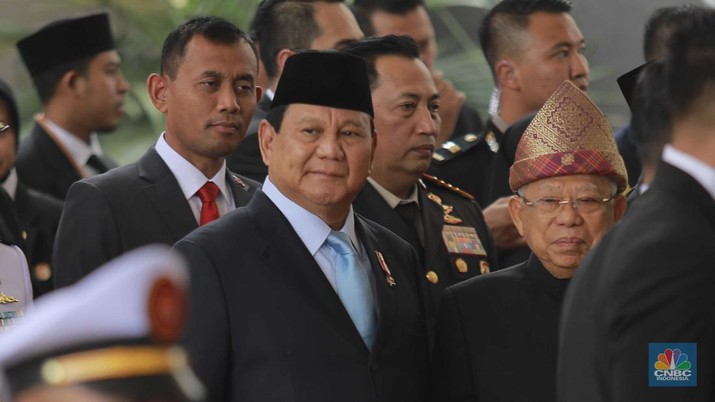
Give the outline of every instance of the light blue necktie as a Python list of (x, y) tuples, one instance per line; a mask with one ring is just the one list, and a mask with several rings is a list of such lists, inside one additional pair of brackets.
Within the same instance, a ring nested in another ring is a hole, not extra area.
[(342, 232), (332, 231), (325, 242), (335, 253), (334, 263), (336, 272), (336, 290), (338, 295), (365, 343), (367, 347), (371, 350), (376, 334), (376, 316), (373, 298), (368, 274), (363, 267), (353, 249), (349, 236)]

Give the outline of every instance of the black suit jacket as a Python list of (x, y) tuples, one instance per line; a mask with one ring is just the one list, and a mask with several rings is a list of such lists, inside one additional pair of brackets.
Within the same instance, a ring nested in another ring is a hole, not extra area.
[[(559, 400), (572, 402), (611, 401), (715, 401), (715, 315), (707, 308), (715, 304), (715, 202), (710, 194), (688, 174), (669, 164), (661, 161), (651, 188), (638, 198), (637, 207), (627, 213), (581, 264), (567, 293), (562, 316), (558, 385)], [(649, 387), (648, 382), (656, 361), (649, 358), (649, 343), (664, 343), (669, 342), (697, 343), (697, 387)]]
[[(64, 201), (69, 187), (75, 182), (83, 178), (58, 145), (43, 129), (39, 124), (35, 124), (31, 134), (20, 143), (15, 166), (20, 180), (30, 187)], [(100, 158), (104, 164), (111, 169), (118, 165), (105, 155)]]
[(260, 122), (265, 118), (270, 108), (271, 100), (264, 94), (256, 107), (248, 128), (245, 137), (238, 147), (227, 159), (227, 165), (230, 170), (256, 181), (263, 182), (268, 173), (267, 167), (263, 162), (258, 141), (258, 130)]
[[(423, 224), (425, 241), (424, 248), (418, 239), (414, 228), (392, 209), (369, 181), (359, 194), (354, 203), (355, 211), (369, 219), (387, 228), (411, 244), (421, 258), (420, 278), (428, 294), (426, 298), (429, 328), (433, 329), (434, 319), (441, 295), (445, 288), (469, 278), (480, 275), (485, 262), (489, 271), (499, 269), (491, 236), (486, 225), (480, 208), (475, 202), (444, 188), (435, 185), (425, 180), (428, 191), (418, 185), (418, 194), (420, 206), (420, 216)], [(487, 252), (487, 256), (479, 256), (449, 252), (442, 237), (444, 227), (471, 227), (475, 229), (482, 244)], [(442, 199), (443, 204), (452, 206), (455, 210), (450, 214), (463, 220), (455, 225), (445, 225), (443, 209), (427, 197), (427, 191), (434, 193)], [(430, 270), (438, 277), (437, 283), (429, 282), (426, 276)], [(467, 271), (462, 273), (457, 265), (458, 258), (465, 262)]]
[(43, 276), (48, 269), (52, 273), (51, 267), (53, 246), (63, 207), (62, 201), (29, 188), (23, 182), (18, 181), (14, 202), (25, 242), (25, 250), (32, 281), (34, 298), (36, 298), (52, 290), (52, 279)]
[[(416, 255), (406, 243), (387, 230), (356, 215), (356, 230), (370, 258), (377, 293), (378, 331), (372, 353), (367, 349), (335, 291), (286, 218), (264, 193), (258, 191), (249, 205), (193, 232), (174, 246), (188, 258), (191, 274), (191, 301), (190, 318), (184, 342), (193, 361), (194, 370), (207, 387), (210, 401), (270, 401), (293, 402), (338, 401), (425, 401), (426, 373), (428, 354), (426, 332), (416, 273), (418, 264)], [(396, 286), (389, 286), (374, 251), (380, 251), (396, 282)]]
[(19, 218), (15, 209), (13, 200), (7, 192), (0, 185), (0, 239), (8, 243), (18, 245), (25, 252), (25, 244), (22, 235)]
[(555, 379), (556, 373), (558, 321), (564, 294), (569, 280), (555, 278), (546, 270), (538, 259), (532, 255), (527, 262), (488, 275), (477, 277), (448, 288), (444, 293), (439, 315), (433, 365), (433, 379), (436, 384), (433, 400), (449, 402), (463, 401), (480, 402), (554, 402), (556, 395)]
[[(66, 200), (54, 248), (55, 286), (60, 287), (74, 283), (107, 261), (129, 250), (152, 243), (162, 243), (172, 245), (198, 226), (190, 207), (183, 194), (176, 179), (156, 150), (152, 147), (136, 162), (78, 182), (71, 187)], [(231, 173), (227, 173), (237, 208), (247, 204), (259, 184)]]

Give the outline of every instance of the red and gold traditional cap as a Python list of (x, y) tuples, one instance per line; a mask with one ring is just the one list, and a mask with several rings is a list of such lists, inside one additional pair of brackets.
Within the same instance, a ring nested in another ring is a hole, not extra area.
[(586, 94), (569, 81), (565, 81), (550, 97), (526, 129), (517, 147), (514, 164), (511, 168), (509, 181), (512, 191), (516, 191), (524, 185), (545, 178), (570, 175), (599, 175), (608, 177), (616, 183), (619, 194), (627, 189), (627, 174), (623, 160), (618, 151), (610, 125), (603, 113), (593, 104)]

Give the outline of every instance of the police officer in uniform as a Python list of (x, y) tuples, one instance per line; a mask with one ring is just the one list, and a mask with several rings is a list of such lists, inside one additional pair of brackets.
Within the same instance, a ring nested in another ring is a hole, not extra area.
[(420, 59), (417, 43), (409, 36), (389, 36), (368, 38), (347, 45), (344, 50), (362, 58), (369, 66), (376, 133), (378, 138), (370, 178), (354, 203), (357, 212), (393, 231), (411, 244), (421, 258), (423, 285), (428, 288), (427, 302), (428, 324), (432, 328), (434, 313), (442, 292), (446, 287), (468, 278), (489, 272), (497, 267), (493, 245), (480, 208), (471, 195), (441, 180), (426, 174), (440, 125), (439, 108), (439, 94), (426, 66)]

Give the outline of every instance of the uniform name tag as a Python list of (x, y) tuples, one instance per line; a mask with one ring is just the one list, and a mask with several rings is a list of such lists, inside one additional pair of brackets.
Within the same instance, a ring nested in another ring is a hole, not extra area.
[(469, 255), (486, 256), (486, 251), (481, 242), (475, 228), (471, 227), (455, 226), (447, 225), (443, 226), (442, 235), (446, 248), (449, 253), (465, 254)]

